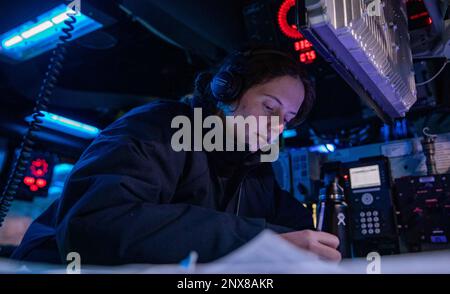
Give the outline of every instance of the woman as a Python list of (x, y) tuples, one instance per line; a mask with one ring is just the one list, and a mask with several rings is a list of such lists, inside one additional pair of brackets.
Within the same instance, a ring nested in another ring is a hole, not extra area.
[[(314, 92), (299, 63), (282, 52), (263, 49), (257, 49), (233, 54), (225, 60), (217, 73), (201, 73), (196, 81), (194, 97), (184, 102), (171, 102), (157, 101), (133, 110), (105, 129), (84, 152), (68, 179), (61, 199), (57, 201), (32, 224), (12, 258), (31, 261), (64, 262), (68, 253), (74, 251), (79, 253), (83, 264), (96, 264), (111, 265), (133, 263), (177, 263), (193, 251), (198, 252), (198, 262), (208, 262), (218, 258), (243, 245), (265, 229), (271, 229), (293, 244), (313, 252), (326, 259), (339, 260), (338, 239), (334, 236), (313, 230), (311, 214), (287, 192), (281, 190), (274, 179), (270, 163), (261, 162), (262, 151), (244, 151), (191, 151), (175, 150), (172, 139), (177, 130), (171, 127), (174, 118), (184, 116), (194, 120), (194, 107), (200, 107), (204, 113), (217, 116), (223, 121), (230, 116), (278, 118), (279, 123), (271, 124), (271, 120), (257, 130), (276, 130), (278, 136), (286, 125), (295, 125), (304, 120), (314, 101)], [(259, 133), (257, 149), (262, 149), (264, 139), (270, 144), (270, 135)], [(246, 135), (245, 142), (248, 148), (249, 139)]]

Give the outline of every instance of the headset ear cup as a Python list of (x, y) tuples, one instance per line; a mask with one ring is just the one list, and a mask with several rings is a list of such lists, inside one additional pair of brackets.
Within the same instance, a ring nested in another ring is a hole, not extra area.
[(216, 100), (220, 101), (227, 102), (235, 100), (240, 91), (242, 84), (242, 80), (239, 76), (234, 74), (230, 71), (226, 70), (228, 71), (223, 71), (216, 74), (212, 80), (210, 84), (210, 88), (213, 95)]

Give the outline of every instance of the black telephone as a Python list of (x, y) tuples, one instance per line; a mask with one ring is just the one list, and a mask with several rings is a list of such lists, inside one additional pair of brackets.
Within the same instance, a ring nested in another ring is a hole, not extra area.
[(345, 163), (342, 165), (343, 171), (343, 185), (350, 208), (353, 248), (353, 252), (354, 256), (365, 256), (370, 252), (375, 251), (382, 255), (393, 254), (399, 253), (399, 242), (392, 191), (392, 183), (388, 158), (382, 156), (376, 157), (364, 158), (354, 162)]
[(349, 207), (350, 231), (350, 235), (352, 251), (352, 256), (359, 257), (365, 257), (369, 253), (375, 251), (382, 255), (394, 254), (399, 253), (399, 241), (391, 188), (392, 186), (390, 173), (389, 160), (385, 157), (375, 157), (365, 158), (352, 162), (330, 162), (325, 164), (322, 168), (322, 178), (337, 177), (340, 185), (344, 188), (345, 199)]

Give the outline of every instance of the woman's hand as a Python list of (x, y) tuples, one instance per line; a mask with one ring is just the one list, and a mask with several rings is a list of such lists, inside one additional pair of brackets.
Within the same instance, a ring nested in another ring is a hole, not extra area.
[(309, 230), (302, 230), (293, 232), (280, 234), (281, 237), (293, 244), (303, 249), (307, 250), (316, 254), (320, 257), (327, 260), (332, 261), (337, 261), (337, 262), (341, 260), (341, 256), (340, 252), (335, 249), (339, 246), (339, 239), (334, 235), (328, 233)]

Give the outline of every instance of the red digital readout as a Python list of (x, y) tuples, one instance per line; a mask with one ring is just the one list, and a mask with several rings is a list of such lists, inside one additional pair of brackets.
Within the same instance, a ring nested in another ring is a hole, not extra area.
[(317, 57), (316, 52), (312, 48), (312, 44), (307, 40), (304, 37), (298, 30), (296, 25), (290, 23), (288, 15), (291, 10), (295, 8), (295, 0), (284, 0), (278, 10), (277, 18), (278, 24), (280, 30), (287, 38), (295, 40), (293, 44), (294, 46), (294, 50), (298, 53), (298, 57), (301, 63), (309, 64), (312, 63)]

